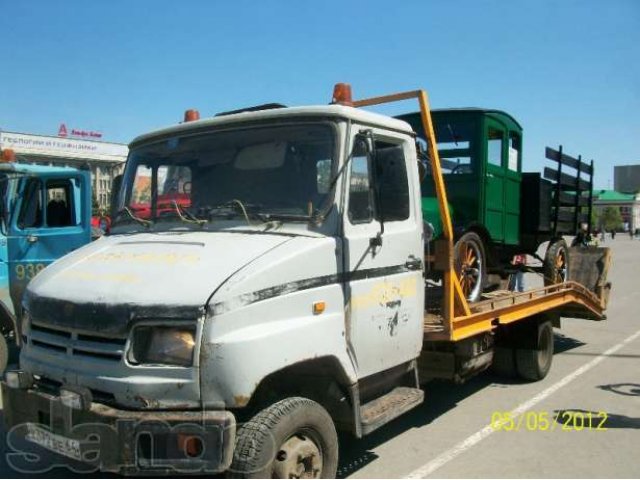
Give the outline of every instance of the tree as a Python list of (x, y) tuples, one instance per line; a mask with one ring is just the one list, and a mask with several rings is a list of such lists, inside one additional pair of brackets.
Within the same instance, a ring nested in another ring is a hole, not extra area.
[(93, 191), (92, 194), (92, 215), (97, 215), (100, 209), (100, 205), (99, 205), (95, 191)]
[(590, 218), (591, 223), (592, 231), (598, 229), (602, 227), (600, 223), (600, 217), (599, 212), (597, 208), (593, 208), (591, 212), (591, 220)]
[(619, 207), (607, 206), (601, 212), (599, 220), (603, 227), (607, 230), (618, 230), (622, 228), (622, 218)]

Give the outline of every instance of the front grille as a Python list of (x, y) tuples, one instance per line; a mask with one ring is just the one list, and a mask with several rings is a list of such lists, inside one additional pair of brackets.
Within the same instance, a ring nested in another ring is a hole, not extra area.
[[(44, 376), (36, 375), (34, 378), (34, 385), (37, 390), (55, 396), (59, 396), (62, 383)], [(92, 400), (96, 402), (108, 405), (116, 405), (115, 396), (111, 393), (96, 389), (89, 389), (92, 395)]]
[(48, 325), (42, 325), (32, 322), (30, 326), (30, 332), (26, 339), (32, 347), (75, 357), (79, 359), (86, 358), (100, 359), (117, 362), (121, 360), (126, 342), (126, 338), (116, 337), (109, 337), (77, 332), (70, 330), (59, 329)]

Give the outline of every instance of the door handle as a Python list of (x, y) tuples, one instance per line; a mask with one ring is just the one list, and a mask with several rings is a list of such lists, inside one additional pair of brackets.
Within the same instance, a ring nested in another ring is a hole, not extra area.
[(27, 237), (27, 241), (32, 244), (37, 242), (38, 241), (38, 237), (34, 235), (28, 235)]
[(421, 259), (411, 255), (411, 257), (410, 255), (405, 263), (405, 267), (409, 270), (422, 270), (423, 268), (423, 263)]

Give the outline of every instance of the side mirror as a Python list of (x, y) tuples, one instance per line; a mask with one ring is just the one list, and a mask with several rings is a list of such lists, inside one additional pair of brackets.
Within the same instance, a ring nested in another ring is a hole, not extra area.
[(114, 219), (118, 209), (117, 207), (117, 203), (122, 183), (123, 175), (117, 175), (112, 182), (111, 194), (110, 199), (110, 215), (112, 219)]

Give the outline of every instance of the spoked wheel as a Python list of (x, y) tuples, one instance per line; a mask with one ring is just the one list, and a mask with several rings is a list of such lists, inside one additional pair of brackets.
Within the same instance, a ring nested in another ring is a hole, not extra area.
[(455, 246), (454, 251), (454, 263), (457, 276), (463, 292), (468, 301), (473, 302), (480, 300), (484, 288), (486, 273), (486, 260), (484, 248), (481, 238), (475, 232), (467, 232), (460, 237)]
[(335, 478), (338, 460), (338, 441), (336, 431), (331, 417), (322, 406), (312, 400), (300, 397), (290, 397), (265, 408), (238, 429), (236, 442), (231, 469), (227, 474), (237, 478)]
[(545, 255), (543, 270), (544, 270), (544, 282), (545, 286), (564, 282), (568, 280), (569, 276), (569, 256), (567, 243), (562, 239), (550, 242)]

